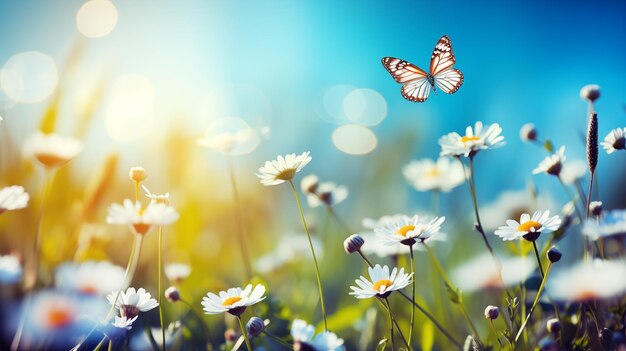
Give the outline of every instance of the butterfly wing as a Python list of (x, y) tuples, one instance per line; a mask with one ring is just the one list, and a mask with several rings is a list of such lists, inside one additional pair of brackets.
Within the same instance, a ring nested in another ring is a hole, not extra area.
[(450, 39), (447, 35), (443, 35), (439, 40), (435, 46), (431, 57), (430, 68), (430, 73), (433, 77), (451, 67), (457, 62), (453, 53)]
[(461, 71), (457, 69), (452, 68), (442, 71), (433, 77), (436, 86), (447, 94), (451, 94), (456, 92), (460, 88), (464, 81), (464, 77)]
[(403, 84), (401, 91), (403, 97), (414, 102), (422, 102), (427, 99), (432, 87), (428, 79), (428, 73), (416, 66), (406, 61), (397, 58), (389, 57), (382, 58), (382, 63), (386, 70), (389, 72), (396, 82)]

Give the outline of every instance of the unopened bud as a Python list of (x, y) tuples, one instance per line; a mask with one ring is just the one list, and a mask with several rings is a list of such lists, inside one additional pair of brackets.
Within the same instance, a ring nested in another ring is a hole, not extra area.
[(171, 302), (176, 302), (180, 300), (180, 294), (178, 290), (175, 286), (171, 286), (165, 290), (164, 294), (167, 300)]
[(548, 250), (547, 255), (548, 259), (553, 263), (557, 262), (561, 259), (562, 255), (562, 254), (557, 248), (553, 246)]
[(251, 318), (250, 319), (246, 325), (246, 330), (247, 334), (251, 337), (254, 337), (258, 335), (262, 332), (263, 332), (265, 328), (265, 324), (263, 320), (260, 318), (255, 316)]
[(556, 318), (552, 318), (547, 321), (546, 327), (548, 332), (554, 334), (555, 334), (559, 333), (561, 329), (561, 325), (559, 320)]
[(593, 216), (597, 216), (596, 217), (601, 215), (603, 209), (602, 205), (603, 205), (602, 201), (592, 201), (589, 205), (589, 211)]
[(346, 253), (350, 254), (359, 251), (365, 241), (364, 240), (361, 236), (357, 234), (353, 234), (344, 241), (344, 249)]
[(522, 141), (533, 141), (537, 139), (537, 135), (538, 133), (536, 128), (534, 124), (530, 123), (526, 123), (528, 124), (523, 125), (520, 130), (520, 137)]
[(490, 305), (485, 308), (484, 313), (486, 319), (493, 320), (497, 319), (499, 315), (499, 308), (496, 306)]
[(132, 181), (137, 182), (141, 182), (147, 178), (147, 174), (144, 168), (142, 167), (132, 167), (129, 172), (129, 176)]
[(580, 95), (581, 99), (586, 100), (593, 102), (599, 98), (600, 96), (600, 89), (599, 85), (594, 84), (590, 84), (585, 86), (580, 90)]

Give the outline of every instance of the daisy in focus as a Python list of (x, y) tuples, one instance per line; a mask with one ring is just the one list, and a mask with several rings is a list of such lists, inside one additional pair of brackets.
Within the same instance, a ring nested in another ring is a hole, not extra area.
[(463, 183), (465, 179), (465, 173), (464, 166), (460, 163), (445, 157), (440, 157), (436, 162), (430, 159), (413, 160), (403, 168), (403, 174), (408, 183), (414, 187), (418, 191), (437, 191), (448, 192)]
[(450, 133), (441, 137), (439, 141), (441, 148), (440, 156), (471, 157), (481, 150), (500, 147), (504, 145), (504, 137), (500, 135), (502, 131), (501, 127), (496, 123), (483, 127), (482, 122), (478, 121), (473, 128), (468, 125), (464, 137), (455, 132)]
[(300, 155), (297, 155), (293, 153), (285, 156), (278, 156), (276, 160), (268, 161), (265, 162), (264, 166), (259, 168), (256, 174), (263, 185), (268, 186), (277, 185), (292, 180), (296, 173), (303, 169), (312, 159), (309, 155), (309, 152), (305, 152)]
[(557, 152), (552, 155), (547, 157), (533, 170), (533, 174), (545, 173), (559, 177), (563, 166), (563, 162), (567, 159), (564, 154), (565, 146), (562, 146)]
[(104, 295), (114, 290), (119, 289), (120, 285), (124, 278), (125, 269), (115, 265), (107, 261), (88, 261), (83, 263), (67, 262), (58, 267), (55, 273), (55, 282), (58, 288), (66, 290), (76, 291), (85, 294), (100, 295)]
[(156, 299), (152, 298), (150, 293), (146, 292), (145, 288), (140, 288), (136, 291), (132, 286), (125, 291), (115, 291), (110, 293), (107, 297), (108, 302), (120, 311), (120, 315), (129, 319), (131, 319), (138, 316), (139, 312), (146, 312), (155, 308), (159, 305)]
[(38, 132), (26, 141), (24, 148), (25, 154), (32, 157), (47, 169), (52, 169), (62, 166), (70, 161), (78, 155), (82, 150), (83, 146), (81, 142), (75, 139), (63, 137), (56, 134), (46, 134)]
[(431, 219), (415, 215), (411, 217), (404, 215), (398, 219), (381, 227), (374, 229), (375, 233), (384, 241), (386, 245), (391, 245), (399, 243), (406, 245), (412, 245), (418, 241), (422, 242), (427, 239), (438, 233), (441, 225), (444, 221), (446, 217), (436, 217)]
[(390, 274), (388, 266), (381, 266), (378, 264), (373, 267), (369, 267), (368, 270), (371, 281), (362, 276), (355, 281), (358, 286), (359, 287), (351, 286), (352, 292), (348, 293), (359, 299), (370, 298), (375, 296), (383, 298), (388, 296), (394, 291), (402, 289), (411, 283), (413, 273), (409, 274), (404, 273), (404, 267), (399, 270), (395, 267), (393, 269)]
[(561, 301), (585, 301), (609, 298), (621, 295), (626, 292), (626, 275), (626, 263), (622, 260), (609, 261), (599, 259), (589, 262), (581, 262), (566, 270), (556, 272), (548, 287), (549, 294), (555, 299)]
[(626, 128), (618, 128), (611, 131), (604, 139), (600, 144), (605, 150), (609, 155), (617, 150), (622, 150), (626, 149)]
[(110, 224), (128, 225), (133, 233), (141, 235), (147, 234), (153, 226), (159, 226), (171, 224), (178, 220), (179, 216), (174, 207), (160, 203), (150, 203), (147, 207), (143, 208), (139, 202), (134, 202), (128, 199), (124, 199), (123, 205), (115, 204), (111, 205), (106, 221)]
[(506, 221), (507, 226), (501, 226), (495, 231), (495, 235), (499, 236), (504, 240), (516, 240), (520, 238), (523, 238), (531, 242), (536, 240), (542, 232), (544, 233), (548, 233), (558, 229), (561, 223), (561, 220), (558, 215), (549, 218), (550, 211), (537, 211), (531, 216), (526, 213), (522, 214), (519, 223), (515, 220), (510, 219)]
[(345, 348), (343, 339), (338, 338), (337, 335), (331, 332), (323, 332), (316, 335), (314, 326), (307, 324), (304, 320), (294, 319), (291, 329), (291, 333), (294, 343), (294, 350), (309, 351), (344, 351)]
[(6, 211), (16, 210), (25, 208), (28, 204), (29, 198), (29, 194), (25, 192), (23, 187), (15, 185), (13, 186), (5, 187), (0, 190), (0, 214)]
[(203, 311), (207, 314), (217, 314), (227, 312), (238, 317), (245, 311), (248, 306), (253, 305), (265, 299), (264, 293), (265, 295), (266, 288), (261, 284), (257, 284), (252, 290), (252, 285), (248, 284), (245, 289), (238, 288), (231, 288), (226, 291), (219, 292), (219, 295), (209, 292), (202, 300)]

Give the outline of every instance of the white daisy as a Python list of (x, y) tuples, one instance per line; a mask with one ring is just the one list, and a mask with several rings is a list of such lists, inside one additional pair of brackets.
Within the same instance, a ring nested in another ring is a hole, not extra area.
[(503, 131), (497, 122), (483, 128), (482, 122), (477, 121), (473, 129), (470, 125), (466, 129), (466, 135), (462, 136), (455, 132), (450, 133), (440, 138), (439, 143), (442, 149), (440, 155), (443, 156), (472, 156), (476, 153), (481, 150), (492, 148), (496, 148), (504, 145), (504, 137), (499, 134)]
[(171, 206), (158, 203), (151, 203), (144, 209), (139, 202), (133, 202), (129, 199), (125, 199), (122, 205), (116, 204), (112, 204), (109, 209), (109, 213), (107, 217), (107, 223), (114, 224), (128, 225), (134, 233), (143, 235), (148, 233), (152, 226), (159, 225), (167, 225), (176, 221), (179, 217), (177, 211)]
[(5, 187), (0, 190), (0, 214), (6, 211), (21, 209), (27, 207), (29, 199), (29, 194), (25, 192), (23, 187), (15, 185), (13, 186)]
[(323, 332), (314, 336), (315, 328), (311, 325), (307, 324), (304, 320), (294, 319), (291, 329), (291, 333), (294, 343), (294, 350), (297, 346), (299, 350), (322, 351), (344, 351), (345, 348), (343, 339), (338, 338), (337, 335), (331, 332)]
[(308, 175), (303, 177), (301, 181), (301, 191), (306, 194), (315, 194), (316, 190), (319, 185), (319, 178), (314, 174), (310, 174)]
[[(486, 289), (500, 289), (502, 284), (498, 272), (491, 255), (487, 253), (472, 259), (463, 263), (452, 272), (452, 279), (458, 286), (461, 290), (471, 292)], [(535, 270), (536, 266), (531, 258), (517, 257), (511, 258), (501, 258), (502, 271), (501, 272), (504, 285), (508, 287), (519, 283), (526, 280)]]
[(66, 290), (71, 290), (86, 294), (96, 294), (103, 295), (115, 290), (119, 289), (120, 285), (124, 278), (125, 272), (124, 268), (114, 265), (107, 261), (88, 261), (83, 263), (67, 262), (58, 267), (55, 273), (55, 283), (58, 288)]
[(17, 256), (13, 255), (0, 255), (0, 284), (13, 284), (19, 282), (22, 276), (22, 267)]
[(418, 191), (439, 191), (448, 192), (463, 183), (465, 179), (465, 175), (464, 166), (459, 162), (445, 157), (441, 157), (435, 162), (430, 159), (413, 160), (403, 168), (403, 174), (407, 181)]
[[(304, 233), (289, 233), (285, 234), (274, 249), (274, 250), (262, 256), (255, 261), (255, 266), (260, 273), (267, 273), (285, 265), (286, 264), (312, 256), (308, 239)], [(323, 257), (324, 253), (323, 247), (317, 238), (311, 236), (311, 240), (316, 254), (318, 258)]]
[(507, 225), (505, 226), (500, 226), (498, 230), (494, 233), (499, 236), (504, 240), (515, 240), (523, 237), (525, 239), (529, 241), (535, 241), (542, 232), (548, 233), (558, 229), (561, 223), (561, 220), (558, 215), (549, 218), (550, 210), (544, 212), (540, 211), (535, 211), (532, 217), (526, 213), (522, 214), (520, 218), (520, 222), (510, 219), (506, 221)]
[(557, 207), (555, 202), (549, 193), (540, 193), (535, 197), (531, 196), (531, 191), (527, 189), (522, 189), (518, 190), (502, 191), (494, 201), (480, 208), (481, 220), (483, 227), (486, 231), (493, 231), (509, 218), (519, 218), (524, 213), (531, 213), (540, 208), (555, 211)]
[(146, 193), (146, 197), (150, 198), (151, 199), (151, 203), (156, 204), (160, 204), (169, 205), (170, 203), (170, 195), (169, 193), (163, 194), (154, 194), (150, 192), (148, 188), (144, 185), (142, 185), (142, 187)]
[(520, 129), (520, 139), (525, 142), (532, 141), (536, 141), (538, 132), (534, 124), (530, 123), (528, 123), (523, 125)]
[(166, 276), (170, 281), (175, 282), (181, 282), (189, 276), (191, 272), (191, 266), (187, 264), (183, 263), (170, 263), (165, 265), (164, 270)]
[(264, 166), (259, 168), (256, 174), (260, 179), (263, 185), (268, 186), (280, 184), (286, 181), (290, 181), (295, 175), (299, 171), (310, 162), (312, 158), (309, 156), (309, 152), (305, 152), (297, 156), (294, 153), (284, 156), (278, 156), (276, 160), (266, 161)]
[(405, 215), (395, 221), (374, 229), (375, 233), (383, 239), (387, 245), (391, 245), (399, 243), (407, 245), (412, 245), (417, 241), (423, 242), (425, 240), (438, 233), (441, 225), (445, 219), (445, 217), (436, 217), (431, 219), (426, 217), (420, 217), (417, 215), (410, 217)]
[(547, 157), (533, 170), (532, 174), (545, 173), (553, 175), (559, 176), (563, 165), (563, 163), (566, 159), (565, 155), (564, 157), (565, 146), (562, 146), (556, 153), (552, 155)]
[(131, 330), (133, 322), (139, 317), (137, 316), (129, 319), (125, 316), (120, 317), (118, 316), (114, 316), (114, 322), (113, 320), (112, 324), (114, 327), (127, 330)]
[(556, 271), (549, 281), (547, 292), (555, 299), (562, 301), (584, 301), (608, 298), (624, 294), (626, 291), (626, 274), (626, 263), (622, 260), (611, 261), (598, 259), (590, 262), (581, 262), (572, 267), (569, 267), (561, 271)]
[(327, 206), (332, 207), (344, 201), (347, 197), (349, 193), (348, 189), (344, 186), (339, 186), (332, 182), (322, 182), (316, 189), (314, 193), (309, 193), (307, 196), (307, 200), (310, 207), (317, 207), (323, 204)]
[(595, 219), (589, 219), (585, 221), (582, 232), (593, 240), (601, 238), (619, 235), (626, 235), (626, 209), (621, 209), (619, 210), (606, 211), (604, 213), (599, 221)]
[(617, 150), (622, 150), (626, 149), (626, 128), (618, 128), (611, 131), (604, 139), (600, 144), (606, 151), (609, 155)]
[(141, 312), (146, 312), (155, 308), (159, 305), (155, 298), (151, 298), (151, 294), (147, 292), (144, 288), (140, 288), (136, 291), (134, 287), (130, 287), (125, 291), (119, 291), (119, 296), (117, 291), (112, 292), (106, 297), (110, 304), (115, 306), (115, 308), (120, 310), (121, 316), (125, 316), (128, 318), (134, 318)]
[(25, 154), (34, 158), (45, 167), (49, 169), (61, 166), (69, 162), (81, 152), (83, 147), (82, 143), (76, 139), (63, 137), (56, 134), (44, 134), (38, 131), (26, 141), (24, 148)]
[(382, 297), (387, 297), (392, 291), (399, 290), (410, 284), (413, 273), (408, 274), (404, 273), (404, 267), (399, 270), (395, 267), (394, 267), (390, 274), (388, 266), (381, 266), (377, 264), (373, 268), (369, 266), (368, 270), (371, 281), (362, 276), (355, 281), (358, 286), (359, 287), (351, 286), (352, 292), (348, 293), (359, 299), (370, 298), (375, 296)]
[[(399, 243), (388, 245), (386, 241), (374, 233), (361, 233), (359, 234), (365, 241), (360, 250), (366, 255), (375, 255), (380, 258), (384, 258), (392, 256), (404, 255), (409, 253), (408, 247), (406, 245)], [(429, 239), (431, 246), (437, 242), (442, 242), (447, 241), (447, 233), (441, 232)], [(417, 251), (425, 251), (422, 245), (413, 245), (413, 249)]]
[(222, 291), (217, 295), (210, 292), (203, 298), (201, 303), (206, 314), (217, 314), (227, 312), (236, 316), (240, 316), (248, 306), (255, 304), (265, 299), (264, 292), (265, 294), (266, 288), (261, 284), (257, 284), (252, 290), (252, 285), (248, 284), (245, 289), (238, 288), (231, 288), (226, 291)]
[(570, 185), (574, 184), (583, 178), (587, 173), (587, 163), (582, 160), (576, 160), (572, 161), (563, 163), (561, 172), (560, 173), (560, 177), (563, 182)]

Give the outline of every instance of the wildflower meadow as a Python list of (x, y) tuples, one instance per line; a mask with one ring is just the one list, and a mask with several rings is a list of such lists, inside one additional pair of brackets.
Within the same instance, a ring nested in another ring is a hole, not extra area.
[(389, 350), (626, 350), (626, 125), (625, 4), (613, 1), (590, 3), (470, 3), (359, 2), (121, 1), (99, 0), (56, 2), (38, 1), (0, 3), (0, 350), (293, 350), (298, 351)]

